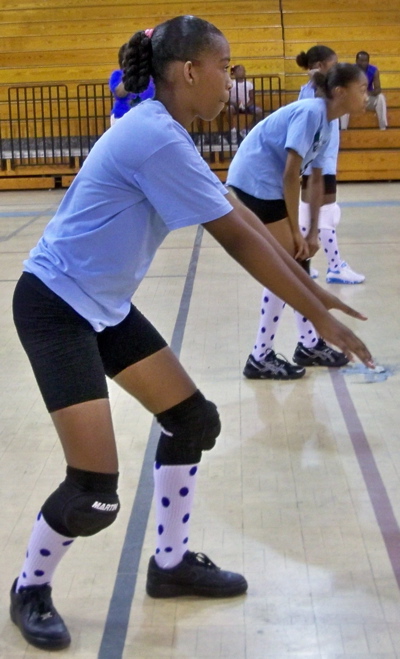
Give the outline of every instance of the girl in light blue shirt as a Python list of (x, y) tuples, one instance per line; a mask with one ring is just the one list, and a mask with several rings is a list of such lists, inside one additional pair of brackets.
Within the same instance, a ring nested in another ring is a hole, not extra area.
[[(298, 260), (308, 264), (308, 259), (315, 254), (318, 248), (318, 219), (322, 196), (322, 173), (331, 145), (332, 128), (347, 106), (351, 112), (361, 111), (365, 107), (366, 97), (366, 80), (354, 64), (336, 64), (325, 75), (315, 72), (314, 81), (320, 92), (321, 97), (298, 101), (281, 108), (259, 123), (247, 136), (237, 152), (229, 168), (227, 183), (244, 203), (253, 210), (287, 251)], [(293, 358), (297, 366), (276, 355), (273, 345), (284, 303), (272, 290), (263, 289), (260, 322), (255, 344), (245, 366), (244, 375), (249, 378), (262, 379), (297, 379), (305, 374), (305, 366), (343, 366), (348, 360), (346, 354), (329, 347), (306, 314), (296, 313), (298, 343)], [(307, 235), (300, 231), (298, 213), (300, 185), (299, 175), (310, 168), (311, 172), (310, 224)]]
[(159, 333), (130, 301), (165, 236), (172, 230), (200, 224), (255, 278), (315, 322), (319, 330), (350, 356), (355, 353), (367, 364), (372, 364), (369, 351), (358, 338), (327, 311), (336, 308), (358, 318), (365, 318), (316, 285), (266, 230), (255, 215), (225, 189), (200, 156), (187, 131), (196, 117), (211, 122), (228, 102), (231, 85), (229, 44), (214, 25), (193, 16), (181, 16), (136, 34), (130, 39), (125, 59), (124, 88), (137, 95), (147, 88), (152, 75), (156, 89), (155, 99), (143, 102), (124, 115), (95, 145), (39, 241), (24, 263), (24, 270), (15, 291), (13, 304), (15, 323), (63, 447), (67, 464), (66, 478), (45, 501), (37, 517), (22, 568), (11, 589), (11, 618), (28, 642), (45, 650), (67, 648), (71, 634), (51, 601), (51, 581), (56, 567), (77, 536), (92, 536), (112, 523), (118, 514), (118, 461), (105, 376), (112, 378), (156, 416), (161, 428), (154, 466), (156, 521), (155, 552), (148, 564), (146, 591), (152, 597), (198, 596), (223, 597), (244, 594), (248, 585), (243, 575), (220, 569), (205, 555), (189, 551), (189, 527), (195, 486), (202, 452), (212, 449), (221, 430), (217, 407), (201, 393)]
[[(337, 229), (341, 216), (341, 210), (336, 200), (336, 177), (340, 138), (339, 127), (339, 119), (335, 119), (332, 123), (332, 133), (329, 146), (326, 153), (323, 171), (324, 194), (318, 218), (318, 234), (328, 265), (326, 283), (359, 284), (364, 282), (365, 276), (354, 271), (341, 257), (337, 237)], [(296, 58), (297, 65), (309, 71), (310, 79), (300, 90), (299, 100), (313, 98), (316, 94), (316, 89), (312, 77), (317, 70), (325, 74), (337, 63), (336, 53), (329, 47), (322, 45), (317, 45), (309, 49), (306, 54), (303, 50)], [(311, 168), (310, 166), (302, 175), (302, 187), (299, 211), (299, 221), (301, 230), (305, 236), (310, 228), (310, 209), (308, 184)], [(311, 268), (311, 276), (318, 276), (318, 272)]]

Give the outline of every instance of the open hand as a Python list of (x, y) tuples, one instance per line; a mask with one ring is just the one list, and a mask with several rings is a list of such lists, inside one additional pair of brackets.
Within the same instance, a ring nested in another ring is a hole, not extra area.
[[(374, 368), (374, 362), (370, 352), (365, 344), (348, 328), (330, 314), (328, 313), (325, 317), (320, 319), (315, 325), (317, 330), (325, 340), (337, 346), (346, 356), (350, 361), (354, 361), (354, 356), (358, 357), (360, 361), (370, 368)], [(349, 307), (350, 311), (354, 313), (349, 314), (359, 318), (360, 315)]]

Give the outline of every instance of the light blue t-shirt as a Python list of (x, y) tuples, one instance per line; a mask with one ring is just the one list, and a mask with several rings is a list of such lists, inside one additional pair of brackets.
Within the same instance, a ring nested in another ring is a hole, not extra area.
[(331, 134), (331, 124), (327, 121), (325, 100), (318, 98), (302, 101), (298, 101), (282, 107), (257, 124), (243, 141), (231, 163), (228, 173), (227, 184), (232, 185), (259, 199), (284, 199), (283, 179), (288, 149), (292, 149), (303, 158), (302, 171), (311, 163), (313, 167), (323, 168), (325, 153)]
[(37, 245), (24, 263), (24, 270), (34, 274), (92, 324), (96, 332), (121, 322), (129, 312), (131, 297), (148, 270), (157, 248), (171, 230), (214, 220), (230, 212), (233, 208), (225, 197), (227, 191), (199, 154), (189, 134), (168, 112), (160, 102), (148, 100), (135, 107), (104, 133), (94, 146)]
[[(325, 155), (325, 161), (322, 173), (325, 175), (336, 175), (337, 171), (337, 164), (340, 141), (340, 136), (339, 119), (336, 119), (331, 122), (332, 128), (332, 132), (330, 142)], [(301, 100), (315, 98), (315, 89), (312, 83), (312, 79), (309, 82), (301, 87), (298, 99)], [(312, 171), (310, 166), (304, 174), (309, 175)]]

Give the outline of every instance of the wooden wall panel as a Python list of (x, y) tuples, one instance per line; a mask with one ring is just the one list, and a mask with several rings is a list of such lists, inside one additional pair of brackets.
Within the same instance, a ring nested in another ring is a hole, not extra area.
[(211, 21), (225, 33), (231, 44), (232, 63), (245, 62), (248, 74), (279, 72), (283, 75), (283, 65), (279, 65), (278, 59), (283, 60), (283, 44), (279, 0), (222, 0), (143, 2), (128, 0), (74, 0), (2, 0), (0, 8), (0, 64), (2, 84), (11, 85), (51, 82), (107, 80), (110, 73), (117, 65), (117, 50), (136, 30), (152, 26), (174, 16), (185, 13), (197, 15)]
[[(302, 11), (294, 13), (284, 13), (284, 22), (286, 27), (323, 26), (339, 26), (343, 29), (343, 25), (350, 26), (376, 26), (387, 25), (391, 26), (400, 23), (400, 5), (395, 9), (391, 9), (388, 3), (388, 10), (382, 10), (377, 8), (376, 3), (374, 9), (369, 11), (348, 11), (344, 12), (331, 10), (328, 5), (322, 10), (318, 12), (310, 12)], [(323, 17), (320, 16), (323, 12)]]
[(329, 40), (323, 41), (320, 39), (317, 41), (302, 39), (299, 41), (285, 41), (285, 53), (286, 57), (294, 57), (302, 50), (306, 50), (316, 43), (323, 43), (329, 46), (335, 50), (343, 61), (353, 61), (355, 54), (361, 49), (367, 49), (374, 61), (376, 57), (383, 56), (400, 55), (400, 39), (387, 41), (380, 39), (368, 42), (367, 46), (350, 40), (343, 40), (346, 35), (342, 33), (338, 39), (334, 39), (330, 36)]

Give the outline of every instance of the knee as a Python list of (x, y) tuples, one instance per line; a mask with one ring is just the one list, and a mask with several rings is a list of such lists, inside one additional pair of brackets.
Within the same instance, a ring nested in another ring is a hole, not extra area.
[(216, 439), (220, 433), (221, 427), (219, 415), (215, 404), (205, 399), (202, 393), (197, 390), (192, 396), (170, 409), (156, 416), (162, 430), (156, 453), (156, 461), (164, 465), (194, 464), (200, 462), (202, 450), (211, 450), (215, 445)]
[(120, 506), (117, 490), (118, 474), (107, 474), (84, 471), (67, 466), (67, 475), (64, 481), (46, 501), (42, 508), (43, 515), (48, 524), (56, 531), (63, 535), (73, 537), (94, 535), (112, 524), (116, 519)]
[(336, 228), (339, 223), (341, 215), (341, 210), (339, 205), (335, 202), (336, 203), (326, 204), (320, 207), (319, 220), (318, 225), (320, 229), (328, 229), (332, 230)]

